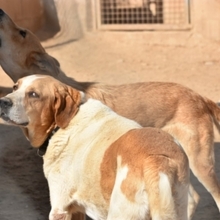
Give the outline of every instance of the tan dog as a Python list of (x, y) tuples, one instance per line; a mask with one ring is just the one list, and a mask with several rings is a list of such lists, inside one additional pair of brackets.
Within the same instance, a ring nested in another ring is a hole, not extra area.
[[(194, 174), (198, 179), (212, 195), (219, 209), (220, 209), (220, 185), (215, 172), (213, 144), (214, 139), (213, 124), (219, 129), (220, 114), (220, 109), (215, 103), (208, 99), (203, 97), (191, 90), (178, 84), (172, 83), (150, 82), (114, 86), (85, 82), (87, 83), (78, 82), (68, 77), (60, 70), (58, 62), (54, 58), (47, 54), (37, 38), (29, 31), (19, 27), (2, 11), (0, 11), (0, 37), (1, 41), (0, 54), (0, 63), (2, 67), (15, 83), (20, 77), (37, 73), (50, 75), (75, 88), (85, 92), (87, 96), (100, 100), (106, 104), (119, 114), (136, 121), (146, 128), (148, 126), (161, 128), (175, 137), (182, 145), (189, 159), (190, 167)], [(192, 213), (198, 200), (197, 194), (192, 189), (191, 193), (194, 198), (191, 202), (190, 208)]]
[[(84, 94), (60, 82), (49, 76), (35, 75), (21, 78), (14, 87), (14, 92), (1, 99), (0, 103), (3, 119), (22, 128), (27, 138), (34, 147), (40, 147), (50, 137), (46, 153), (43, 157), (44, 163), (44, 173), (48, 181), (52, 208), (50, 214), (49, 220), (71, 219), (71, 214), (78, 211), (85, 213), (94, 219), (123, 220), (135, 219), (144, 220), (187, 220), (187, 199), (189, 179), (189, 170), (188, 159), (180, 145), (178, 145), (174, 138), (161, 130), (154, 128), (142, 128), (136, 122), (120, 116), (99, 101), (94, 99), (84, 100)], [(56, 129), (55, 135), (51, 133)]]

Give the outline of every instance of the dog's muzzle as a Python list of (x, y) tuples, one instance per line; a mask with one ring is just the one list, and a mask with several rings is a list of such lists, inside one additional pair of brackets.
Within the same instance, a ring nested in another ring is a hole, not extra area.
[(13, 105), (13, 104), (12, 100), (6, 97), (0, 99), (0, 118), (1, 118), (5, 121), (9, 123), (21, 126), (26, 126), (30, 123), (28, 121), (22, 122), (17, 122), (10, 118), (9, 115), (10, 110)]
[(8, 111), (12, 106), (13, 104), (11, 100), (12, 99), (10, 99), (6, 97), (2, 98), (0, 100), (0, 117), (5, 117)]

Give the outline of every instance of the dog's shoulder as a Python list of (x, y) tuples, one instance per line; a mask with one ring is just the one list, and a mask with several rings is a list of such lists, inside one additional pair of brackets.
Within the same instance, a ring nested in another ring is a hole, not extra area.
[[(136, 122), (132, 120), (126, 118), (118, 114), (111, 109), (111, 108), (104, 104), (100, 101), (95, 99), (89, 98), (85, 103), (81, 105), (77, 114), (72, 120), (70, 124), (70, 126), (75, 125), (78, 121), (82, 122), (80, 123), (82, 126), (82, 123), (87, 123), (87, 126), (85, 125), (86, 128), (88, 126), (88, 122), (90, 122), (94, 124), (98, 124), (112, 122), (112, 126), (117, 127), (115, 126), (120, 124), (125, 127), (130, 129), (135, 128), (140, 128), (141, 126)], [(108, 128), (107, 126), (104, 127)]]
[(102, 159), (105, 152), (109, 147), (115, 141), (124, 134), (130, 130), (136, 128), (141, 128), (141, 126), (136, 122), (121, 116), (116, 113), (108, 107), (97, 100), (93, 99), (89, 99), (81, 105), (76, 115), (72, 119), (67, 127), (63, 129), (59, 129), (52, 137), (50, 141), (45, 155), (44, 156), (44, 170), (45, 176), (48, 176), (49, 172), (53, 169), (52, 173), (58, 169), (60, 164), (65, 167), (68, 162), (70, 167), (74, 162), (78, 168), (76, 169), (86, 169), (85, 167), (91, 168), (91, 164), (89, 162), (86, 158), (90, 158), (91, 160), (97, 162), (92, 166), (98, 165)]
[(67, 151), (73, 149), (73, 146), (81, 145), (81, 149), (82, 147), (90, 145), (91, 148), (94, 148), (90, 142), (92, 142), (94, 146), (98, 143), (101, 143), (103, 147), (106, 147), (128, 131), (135, 128), (142, 128), (138, 123), (134, 121), (121, 116), (116, 113), (110, 108), (99, 101), (94, 99), (89, 99), (80, 106), (78, 111), (76, 115), (72, 118), (68, 126), (64, 129), (59, 129), (55, 134), (50, 141), (50, 144), (47, 153), (52, 149), (56, 148), (59, 153), (59, 149)]

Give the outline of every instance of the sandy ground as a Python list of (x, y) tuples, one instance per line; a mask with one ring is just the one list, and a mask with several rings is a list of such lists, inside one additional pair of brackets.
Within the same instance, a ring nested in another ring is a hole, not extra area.
[[(69, 75), (80, 81), (99, 81), (110, 84), (118, 84), (142, 81), (170, 81), (180, 83), (193, 89), (201, 94), (210, 98), (215, 101), (220, 100), (219, 94), (220, 90), (219, 86), (220, 78), (220, 49), (217, 44), (212, 43), (190, 44), (164, 45), (162, 40), (160, 44), (153, 44), (146, 43), (143, 39), (135, 41), (129, 36), (136, 33), (112, 33), (110, 38), (107, 32), (101, 33), (92, 33), (85, 36), (83, 38), (64, 45), (50, 48), (47, 49), (48, 53), (58, 59), (64, 72)], [(0, 220), (6, 220), (16, 219), (21, 220), (46, 220), (50, 209), (47, 184), (42, 172), (42, 158), (36, 155), (36, 150), (31, 147), (24, 137), (19, 128), (9, 126), (0, 124)], [(201, 199), (193, 220), (213, 220), (220, 219), (220, 215), (214, 201), (210, 195), (196, 179), (192, 175), (192, 180), (193, 184), (200, 195)], [(215, 152), (216, 158), (216, 168), (219, 179), (220, 177), (220, 149), (219, 136), (216, 132)], [(0, 76), (0, 86), (11, 86), (12, 82), (1, 69)]]

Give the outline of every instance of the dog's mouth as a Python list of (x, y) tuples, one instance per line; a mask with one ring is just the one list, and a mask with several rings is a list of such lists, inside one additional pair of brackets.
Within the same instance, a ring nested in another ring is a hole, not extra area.
[(18, 126), (23, 126), (24, 127), (28, 125), (28, 122), (18, 123), (10, 119), (7, 115), (8, 114), (6, 114), (3, 112), (1, 112), (0, 117), (5, 121), (10, 124)]

